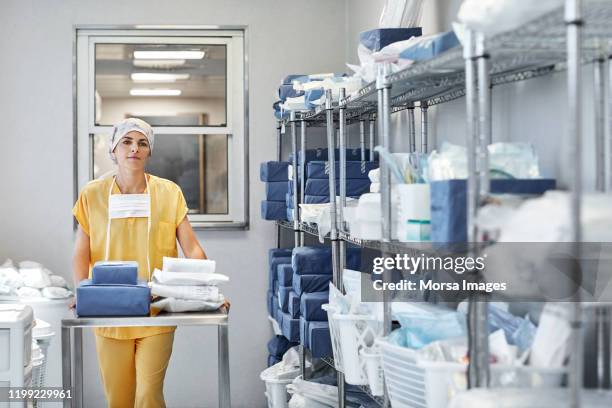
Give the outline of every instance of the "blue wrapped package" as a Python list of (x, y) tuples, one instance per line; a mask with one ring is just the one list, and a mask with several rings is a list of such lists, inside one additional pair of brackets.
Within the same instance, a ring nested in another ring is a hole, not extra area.
[(418, 26), (413, 28), (385, 28), (375, 29), (363, 32), (360, 33), (359, 38), (360, 43), (370, 50), (373, 51), (379, 51), (386, 46), (399, 41), (407, 40), (413, 37), (418, 37), (422, 35), (422, 29)]
[[(346, 161), (346, 179), (368, 179), (368, 172), (379, 167), (378, 162), (363, 161), (365, 162), (357, 161)], [(329, 161), (312, 161), (307, 163), (306, 168), (306, 175), (307, 179), (323, 179), (328, 180), (329, 176)], [(340, 175), (339, 158), (336, 158), (335, 167), (335, 176), (339, 179)]]
[(275, 182), (265, 182), (266, 201), (278, 201), (283, 202), (285, 201), (285, 197), (288, 192), (288, 183), (285, 181), (279, 181)]
[(281, 286), (292, 286), (293, 274), (293, 269), (291, 264), (279, 264), (277, 267), (277, 278)]
[(297, 345), (297, 343), (288, 341), (285, 337), (280, 335), (275, 335), (267, 344), (267, 348), (270, 356), (274, 356), (280, 358), (284, 355), (288, 349)]
[(324, 304), (329, 303), (329, 291), (320, 292), (302, 293), (300, 300), (300, 315), (309, 321), (327, 321), (328, 319), (327, 312), (320, 307)]
[(317, 292), (325, 291), (329, 289), (329, 284), (332, 280), (332, 275), (294, 275), (293, 284), (292, 286), (294, 291), (298, 296), (302, 296), (306, 293)]
[(284, 77), (281, 83), (281, 85), (292, 85), (293, 81), (304, 82), (308, 81), (308, 75), (302, 74), (291, 74)]
[(269, 267), (273, 266), (273, 263), (276, 258), (291, 257), (293, 248), (272, 248), (268, 250), (268, 257)]
[(103, 284), (112, 284), (135, 285), (137, 284), (138, 276), (138, 263), (134, 261), (97, 261), (92, 268), (92, 284), (96, 285)]
[(317, 358), (329, 357), (333, 355), (329, 326), (327, 322), (308, 322), (308, 347), (311, 351), (312, 357)]
[(294, 89), (293, 84), (281, 84), (279, 87), (278, 91), (278, 95), (279, 99), (283, 102), (288, 98), (297, 97), (304, 95), (304, 91), (298, 91)]
[(279, 284), (278, 292), (278, 296), (279, 306), (283, 313), (289, 313), (289, 294), (292, 290), (292, 286), (280, 286)]
[[(437, 243), (463, 243), (467, 241), (466, 211), (467, 201), (466, 194), (467, 182), (463, 179), (430, 182), (431, 229), (431, 241)], [(494, 194), (540, 195), (547, 191), (555, 188), (557, 182), (553, 179), (492, 179), (490, 192)]]
[[(327, 246), (323, 246), (311, 247), (305, 246), (294, 248), (292, 255), (292, 263), (294, 274), (301, 275), (313, 274), (314, 275), (322, 275), (324, 274), (331, 275), (333, 271), (332, 264), (332, 254), (331, 247)], [(361, 264), (361, 252), (360, 248), (352, 247), (346, 247), (346, 269), (360, 270)]]
[(286, 220), (287, 216), (286, 212), (287, 208), (284, 201), (267, 201), (263, 200), (265, 201), (261, 201), (261, 215), (262, 219), (269, 220)]
[(431, 59), (444, 52), (459, 45), (458, 39), (453, 31), (450, 31), (426, 37), (422, 37), (424, 38), (416, 44), (404, 50), (399, 54), (400, 58), (415, 61), (423, 61)]
[(265, 182), (279, 182), (288, 180), (288, 169), (289, 163), (287, 162), (268, 161), (260, 164), (260, 181)]
[(272, 290), (268, 290), (266, 300), (267, 298), (267, 310), (269, 315), (272, 316), (275, 305), (273, 302), (274, 302), (274, 293)]
[(300, 316), (300, 297), (297, 293), (292, 290), (291, 290), (289, 294), (289, 298), (288, 311), (292, 318), (299, 318)]
[[(305, 186), (305, 195), (325, 196), (325, 195), (329, 196), (329, 181), (325, 179), (307, 179)], [(371, 181), (367, 179), (346, 179), (346, 196), (359, 196), (365, 193), (369, 192)], [(340, 185), (339, 180), (336, 180), (336, 193), (339, 194)]]
[(281, 108), (281, 101), (276, 101), (273, 105), (274, 115), (277, 120), (281, 120), (289, 117), (289, 112), (287, 111), (283, 111)]
[(275, 356), (269, 355), (268, 358), (267, 362), (267, 366), (270, 367), (280, 362), (282, 359)]
[(298, 342), (300, 337), (299, 319), (293, 319), (290, 314), (281, 312), (282, 318), (281, 331), (284, 336), (291, 342)]
[(276, 308), (275, 306), (273, 314), (273, 316), (271, 316), (275, 319), (279, 326), (280, 328), (282, 325), (282, 312), (280, 308), (278, 306), (278, 299), (276, 296), (274, 299)]
[(286, 264), (291, 265), (291, 257), (283, 257), (281, 258), (276, 258), (272, 259), (269, 263), (269, 282), (268, 289), (274, 289), (275, 282), (279, 281), (278, 280), (278, 265), (282, 264)]
[[(306, 163), (313, 161), (328, 161), (328, 149), (324, 148), (320, 148), (318, 149), (308, 149), (305, 151)], [(346, 161), (361, 161), (361, 148), (346, 148)], [(339, 155), (340, 149), (336, 148), (334, 152), (334, 157), (335, 161), (339, 161)], [(300, 150), (298, 153), (298, 164), (302, 162), (302, 153)], [(365, 149), (365, 157), (369, 159), (369, 149)], [(293, 154), (290, 154), (288, 161), (291, 163), (292, 161)]]
[(87, 279), (80, 282), (77, 288), (77, 300), (76, 311), (79, 316), (146, 316), (149, 314), (151, 294), (147, 283), (139, 280), (137, 285), (112, 285), (108, 284), (98, 285), (94, 285), (91, 280)]

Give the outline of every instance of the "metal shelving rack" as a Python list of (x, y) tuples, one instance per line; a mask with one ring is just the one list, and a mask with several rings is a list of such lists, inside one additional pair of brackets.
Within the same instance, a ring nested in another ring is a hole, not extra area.
[[(399, 72), (390, 74), (388, 65), (380, 65), (377, 79), (349, 97), (341, 96), (338, 105), (332, 105), (331, 91), (327, 91), (327, 104), (310, 112), (298, 113), (280, 124), (301, 122), (301, 149), (304, 153), (307, 126), (326, 126), (330, 162), (334, 162), (334, 123), (339, 122), (339, 146), (343, 153), (347, 121), (360, 122), (360, 147), (365, 148), (365, 118), (369, 121), (370, 149), (374, 146), (374, 123), (378, 128), (379, 144), (388, 149), (390, 133), (390, 114), (408, 109), (408, 132), (410, 151), (416, 151), (416, 127), (414, 109), (421, 108), (421, 152), (426, 153), (428, 148), (427, 111), (429, 107), (465, 97), (466, 103), (468, 162), (468, 234), (470, 242), (479, 242), (480, 235), (473, 222), (476, 213), (489, 194), (488, 161), (486, 146), (492, 141), (491, 114), (491, 89), (498, 85), (530, 79), (567, 70), (568, 102), (568, 134), (571, 140), (569, 149), (574, 169), (570, 182), (573, 243), (579, 243), (582, 237), (580, 222), (582, 187), (581, 145), (582, 141), (581, 74), (583, 63), (594, 63), (595, 138), (598, 154), (595, 161), (597, 191), (612, 190), (612, 166), (606, 169), (605, 164), (611, 153), (605, 149), (609, 113), (607, 109), (608, 61), (612, 54), (612, 3), (608, 0), (567, 0), (565, 6), (525, 24), (515, 30), (488, 38), (478, 33), (467, 31), (463, 47), (450, 50), (428, 61), (416, 63)], [(336, 224), (335, 167), (330, 165), (331, 244), (333, 253), (334, 283), (342, 288), (343, 256), (346, 242), (388, 253), (423, 253), (424, 247), (391, 241), (391, 209), (389, 168), (381, 160), (382, 241), (366, 241), (353, 238), (344, 228), (344, 223)], [(486, 298), (476, 297), (471, 299), (469, 317), (470, 361), (468, 380), (470, 387), (487, 387), (489, 382)], [(572, 322), (572, 347), (569, 383), (572, 407), (579, 407), (582, 384), (582, 342), (580, 297), (575, 295)], [(296, 223), (277, 222), (278, 227), (293, 228), (296, 232), (318, 235), (316, 227), (299, 221), (299, 203), (294, 202), (296, 210)], [(340, 156), (340, 202), (345, 202), (345, 156)], [(385, 334), (391, 330), (390, 303), (385, 302)], [(339, 407), (344, 408), (344, 383), (339, 373)], [(610, 348), (602, 361), (610, 373)], [(297, 144), (293, 143), (293, 156), (297, 159)], [(579, 255), (580, 247), (574, 244), (575, 255)], [(385, 395), (382, 406), (388, 406), (388, 399)], [(302, 162), (300, 169), (303, 181), (304, 170)], [(294, 191), (297, 191), (297, 182), (294, 177)], [(373, 160), (372, 149), (368, 160)]]

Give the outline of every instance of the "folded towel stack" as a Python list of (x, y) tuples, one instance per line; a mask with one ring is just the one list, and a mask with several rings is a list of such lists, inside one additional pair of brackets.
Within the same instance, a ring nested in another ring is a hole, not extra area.
[(263, 219), (270, 220), (287, 220), (287, 207), (285, 202), (285, 198), (288, 192), (288, 162), (284, 162), (268, 161), (260, 164), (260, 180), (265, 183), (266, 198), (261, 203), (261, 215)]
[(218, 285), (230, 281), (227, 276), (215, 273), (216, 263), (211, 260), (190, 259), (163, 257), (163, 270), (155, 269), (151, 286), (152, 295), (163, 297), (152, 304), (154, 308), (171, 312), (202, 311), (211, 311), (216, 310), (225, 303), (225, 298), (219, 290)]

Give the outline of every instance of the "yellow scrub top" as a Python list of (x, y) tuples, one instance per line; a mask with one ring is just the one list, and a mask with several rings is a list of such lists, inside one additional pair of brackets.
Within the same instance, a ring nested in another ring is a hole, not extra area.
[[(148, 244), (149, 248), (151, 275), (155, 268), (161, 269), (164, 256), (177, 257), (176, 230), (186, 215), (188, 210), (185, 199), (179, 186), (168, 180), (147, 174), (151, 200), (151, 230)], [(95, 261), (104, 261), (107, 229), (109, 189), (113, 180), (112, 176), (104, 179), (91, 181), (83, 188), (73, 209), (73, 214), (84, 231), (90, 238), (90, 255), (89, 278)], [(147, 271), (147, 218), (132, 217), (111, 220), (109, 260), (126, 261), (137, 261), (139, 266), (139, 280), (149, 280), (149, 271)], [(146, 337), (173, 331), (175, 327), (148, 327), (98, 328), (94, 330), (97, 335), (118, 339), (130, 339)], [(122, 194), (115, 182), (111, 194)]]

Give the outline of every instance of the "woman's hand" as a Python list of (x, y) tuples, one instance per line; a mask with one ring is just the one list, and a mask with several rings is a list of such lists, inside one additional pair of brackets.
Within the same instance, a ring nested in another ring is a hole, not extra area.
[(76, 297), (74, 297), (70, 302), (68, 306), (68, 309), (71, 310), (76, 308)]
[(231, 305), (228, 299), (226, 298), (223, 305), (221, 306), (224, 307), (225, 307), (228, 313), (229, 313), (229, 312)]

